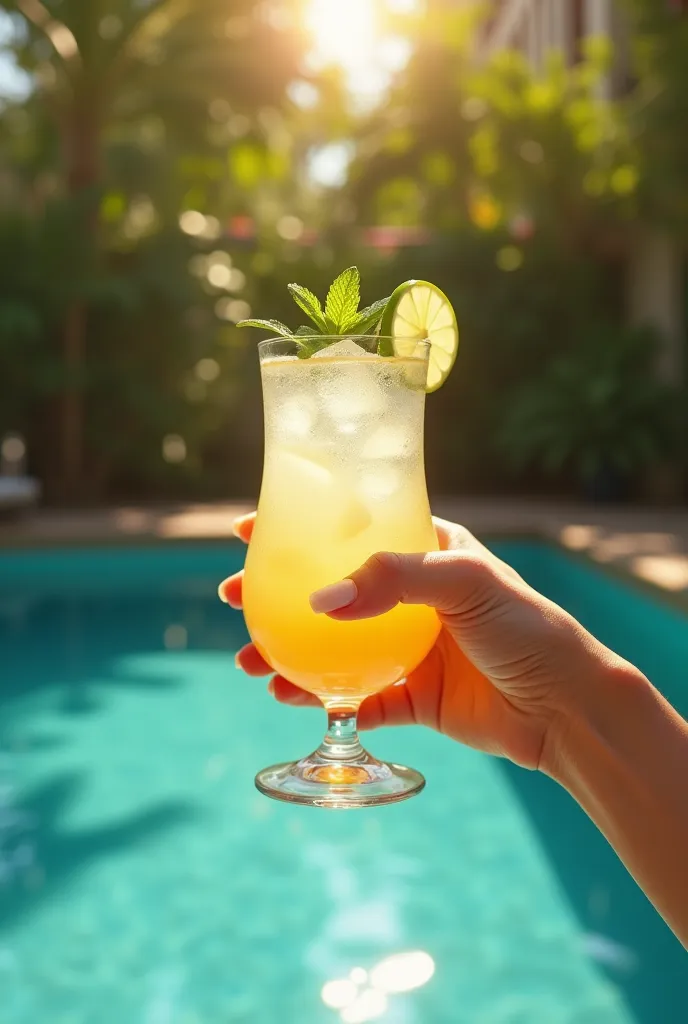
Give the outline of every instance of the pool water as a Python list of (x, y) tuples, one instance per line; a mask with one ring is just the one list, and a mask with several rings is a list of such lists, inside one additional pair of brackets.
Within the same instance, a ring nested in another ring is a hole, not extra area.
[[(253, 775), (268, 763), (301, 755), (315, 747), (323, 728), (322, 712), (277, 707), (260, 681), (247, 680), (234, 668), (232, 653), (247, 639), (241, 617), (216, 601), (216, 582), (239, 566), (242, 552), (229, 544), (148, 549), (36, 552), (0, 555), (0, 1023), (5, 1024), (329, 1024), (374, 1020), (395, 1024), (684, 1024), (688, 1010), (688, 958), (572, 799), (549, 780), (483, 756), (422, 729), (382, 731), (368, 738), (374, 753), (411, 764), (427, 774), (427, 791), (409, 803), (364, 812), (332, 813), (271, 803), (254, 791)], [(568, 608), (604, 641), (640, 665), (683, 712), (688, 712), (688, 631), (685, 617), (548, 546), (528, 541), (492, 545), (534, 585)]]

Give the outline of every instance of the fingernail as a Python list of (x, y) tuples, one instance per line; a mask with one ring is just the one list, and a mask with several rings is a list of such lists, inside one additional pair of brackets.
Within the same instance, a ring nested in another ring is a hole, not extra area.
[(234, 662), (236, 668), (240, 669), (242, 668), (240, 660), (240, 652), (235, 653)]
[(232, 525), (232, 531), (235, 537), (240, 538), (240, 526), (243, 520), (241, 519), (235, 519)]
[(346, 579), (323, 588), (313, 593), (310, 597), (310, 604), (313, 611), (317, 614), (328, 613), (351, 605), (358, 595), (358, 589), (353, 579)]
[(218, 596), (222, 603), (228, 604), (229, 603), (223, 591), (222, 587), (221, 585), (218, 589)]

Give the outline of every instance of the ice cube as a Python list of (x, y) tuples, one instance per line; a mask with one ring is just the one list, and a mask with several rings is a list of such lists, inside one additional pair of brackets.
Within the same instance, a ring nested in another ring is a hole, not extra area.
[(372, 516), (366, 505), (356, 498), (352, 498), (345, 503), (336, 526), (336, 540), (351, 540), (365, 530), (372, 523)]
[[(378, 365), (373, 359), (369, 364), (360, 357), (370, 355), (348, 340), (341, 345), (347, 345), (346, 354), (351, 355), (353, 348), (357, 350), (357, 358), (345, 359), (329, 364), (323, 363), (319, 389), (323, 409), (334, 419), (336, 427), (346, 433), (352, 433), (351, 423), (358, 430), (361, 418), (381, 416), (387, 404), (385, 392), (380, 380)], [(341, 349), (339, 343), (331, 348)]]
[(376, 429), (364, 442), (361, 455), (365, 459), (376, 459), (385, 460), (405, 457), (411, 454), (415, 446), (414, 439), (409, 430), (400, 425), (385, 425)]
[(279, 467), (280, 475), (289, 479), (293, 486), (300, 488), (306, 488), (313, 487), (317, 488), (330, 487), (333, 482), (333, 474), (326, 462), (326, 458), (320, 450), (306, 446), (295, 448), (285, 448), (275, 452), (275, 457)]
[(400, 490), (403, 483), (403, 474), (401, 470), (389, 465), (385, 465), (364, 471), (359, 477), (358, 486), (358, 491), (363, 500), (369, 503), (378, 503), (386, 501), (393, 497), (396, 492)]
[(281, 406), (278, 413), (278, 425), (280, 433), (287, 437), (296, 439), (307, 437), (314, 427), (317, 415), (317, 405), (313, 398), (307, 395), (298, 395), (289, 398)]
[(374, 358), (373, 354), (368, 352), (362, 347), (350, 339), (346, 338), (341, 341), (331, 344), (324, 348), (315, 352), (312, 358), (357, 357), (355, 358), (369, 357)]

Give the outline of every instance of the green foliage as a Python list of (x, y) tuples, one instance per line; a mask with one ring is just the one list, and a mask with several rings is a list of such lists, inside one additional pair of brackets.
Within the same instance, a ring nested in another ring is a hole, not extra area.
[(602, 472), (612, 470), (624, 479), (631, 479), (646, 465), (660, 456), (669, 454), (673, 433), (671, 412), (673, 397), (670, 391), (658, 381), (654, 369), (656, 350), (655, 339), (641, 333), (606, 326), (586, 335), (573, 352), (553, 358), (536, 378), (518, 386), (510, 397), (498, 437), (499, 446), (513, 469), (521, 471), (533, 464), (546, 474), (557, 475), (569, 469), (582, 484), (589, 484)]
[[(688, 237), (688, 19), (673, 15), (664, 0), (627, 0), (632, 19), (631, 72), (624, 94), (606, 98), (599, 81), (613, 57), (605, 40), (586, 40), (581, 62), (570, 68), (554, 53), (534, 72), (518, 53), (502, 53), (481, 64), (470, 50), (475, 26), (467, 6), (431, 0), (423, 17), (399, 15), (396, 30), (409, 33), (414, 53), (380, 108), (353, 116), (347, 108), (336, 68), (315, 79), (302, 62), (304, 40), (293, 19), (298, 4), (249, 0), (110, 0), (106, 3), (44, 0), (51, 17), (52, 44), (36, 5), (0, 0), (24, 27), (13, 46), (19, 64), (34, 76), (35, 89), (24, 103), (0, 105), (0, 429), (26, 433), (33, 466), (55, 494), (58, 406), (66, 394), (77, 395), (85, 412), (84, 497), (226, 494), (227, 458), (233, 458), (235, 489), (245, 494), (256, 486), (260, 462), (259, 379), (252, 347), (231, 322), (231, 305), (238, 300), (276, 319), (246, 321), (272, 335), (294, 337), (306, 357), (319, 349), (322, 336), (376, 332), (387, 300), (359, 309), (359, 274), (352, 265), (328, 290), (333, 265), (359, 264), (371, 298), (414, 276), (437, 281), (457, 309), (462, 335), (462, 357), (445, 386), (428, 404), (429, 474), (433, 490), (501, 489), (505, 461), (519, 474), (512, 486), (561, 487), (567, 472), (585, 480), (604, 464), (634, 474), (652, 452), (666, 451), (665, 394), (654, 382), (650, 347), (623, 330), (622, 271), (637, 220)], [(310, 190), (304, 168), (312, 148), (342, 138), (356, 144), (350, 179), (342, 190)], [(429, 229), (429, 246), (381, 250), (359, 247), (358, 228), (369, 224)], [(214, 286), (201, 266), (220, 249), (247, 280), (241, 288)], [(76, 309), (85, 314), (84, 354), (78, 366), (65, 359), (65, 327)], [(307, 112), (287, 100), (287, 88), (296, 78), (317, 85), (317, 105)], [(184, 238), (176, 228), (184, 210), (207, 215), (211, 234)], [(161, 442), (167, 433), (183, 436), (189, 456), (181, 465), (164, 462)], [(289, 281), (296, 276), (310, 285), (290, 290), (312, 325), (290, 331)], [(233, 218), (250, 218), (256, 237), (231, 244), (223, 232)], [(304, 222), (303, 240), (284, 240), (274, 228), (284, 214)], [(218, 364), (218, 379), (205, 382), (195, 370), (205, 358)]]

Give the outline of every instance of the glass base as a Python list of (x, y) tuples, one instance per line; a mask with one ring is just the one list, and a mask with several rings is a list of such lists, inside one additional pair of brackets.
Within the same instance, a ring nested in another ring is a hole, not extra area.
[(255, 783), (260, 792), (273, 799), (300, 804), (335, 809), (350, 809), (383, 805), (408, 799), (421, 791), (425, 785), (425, 779), (420, 773), (410, 768), (378, 761), (359, 747), (360, 754), (354, 759), (339, 759), (321, 756), (320, 750), (298, 762), (281, 764), (264, 769), (256, 776)]

